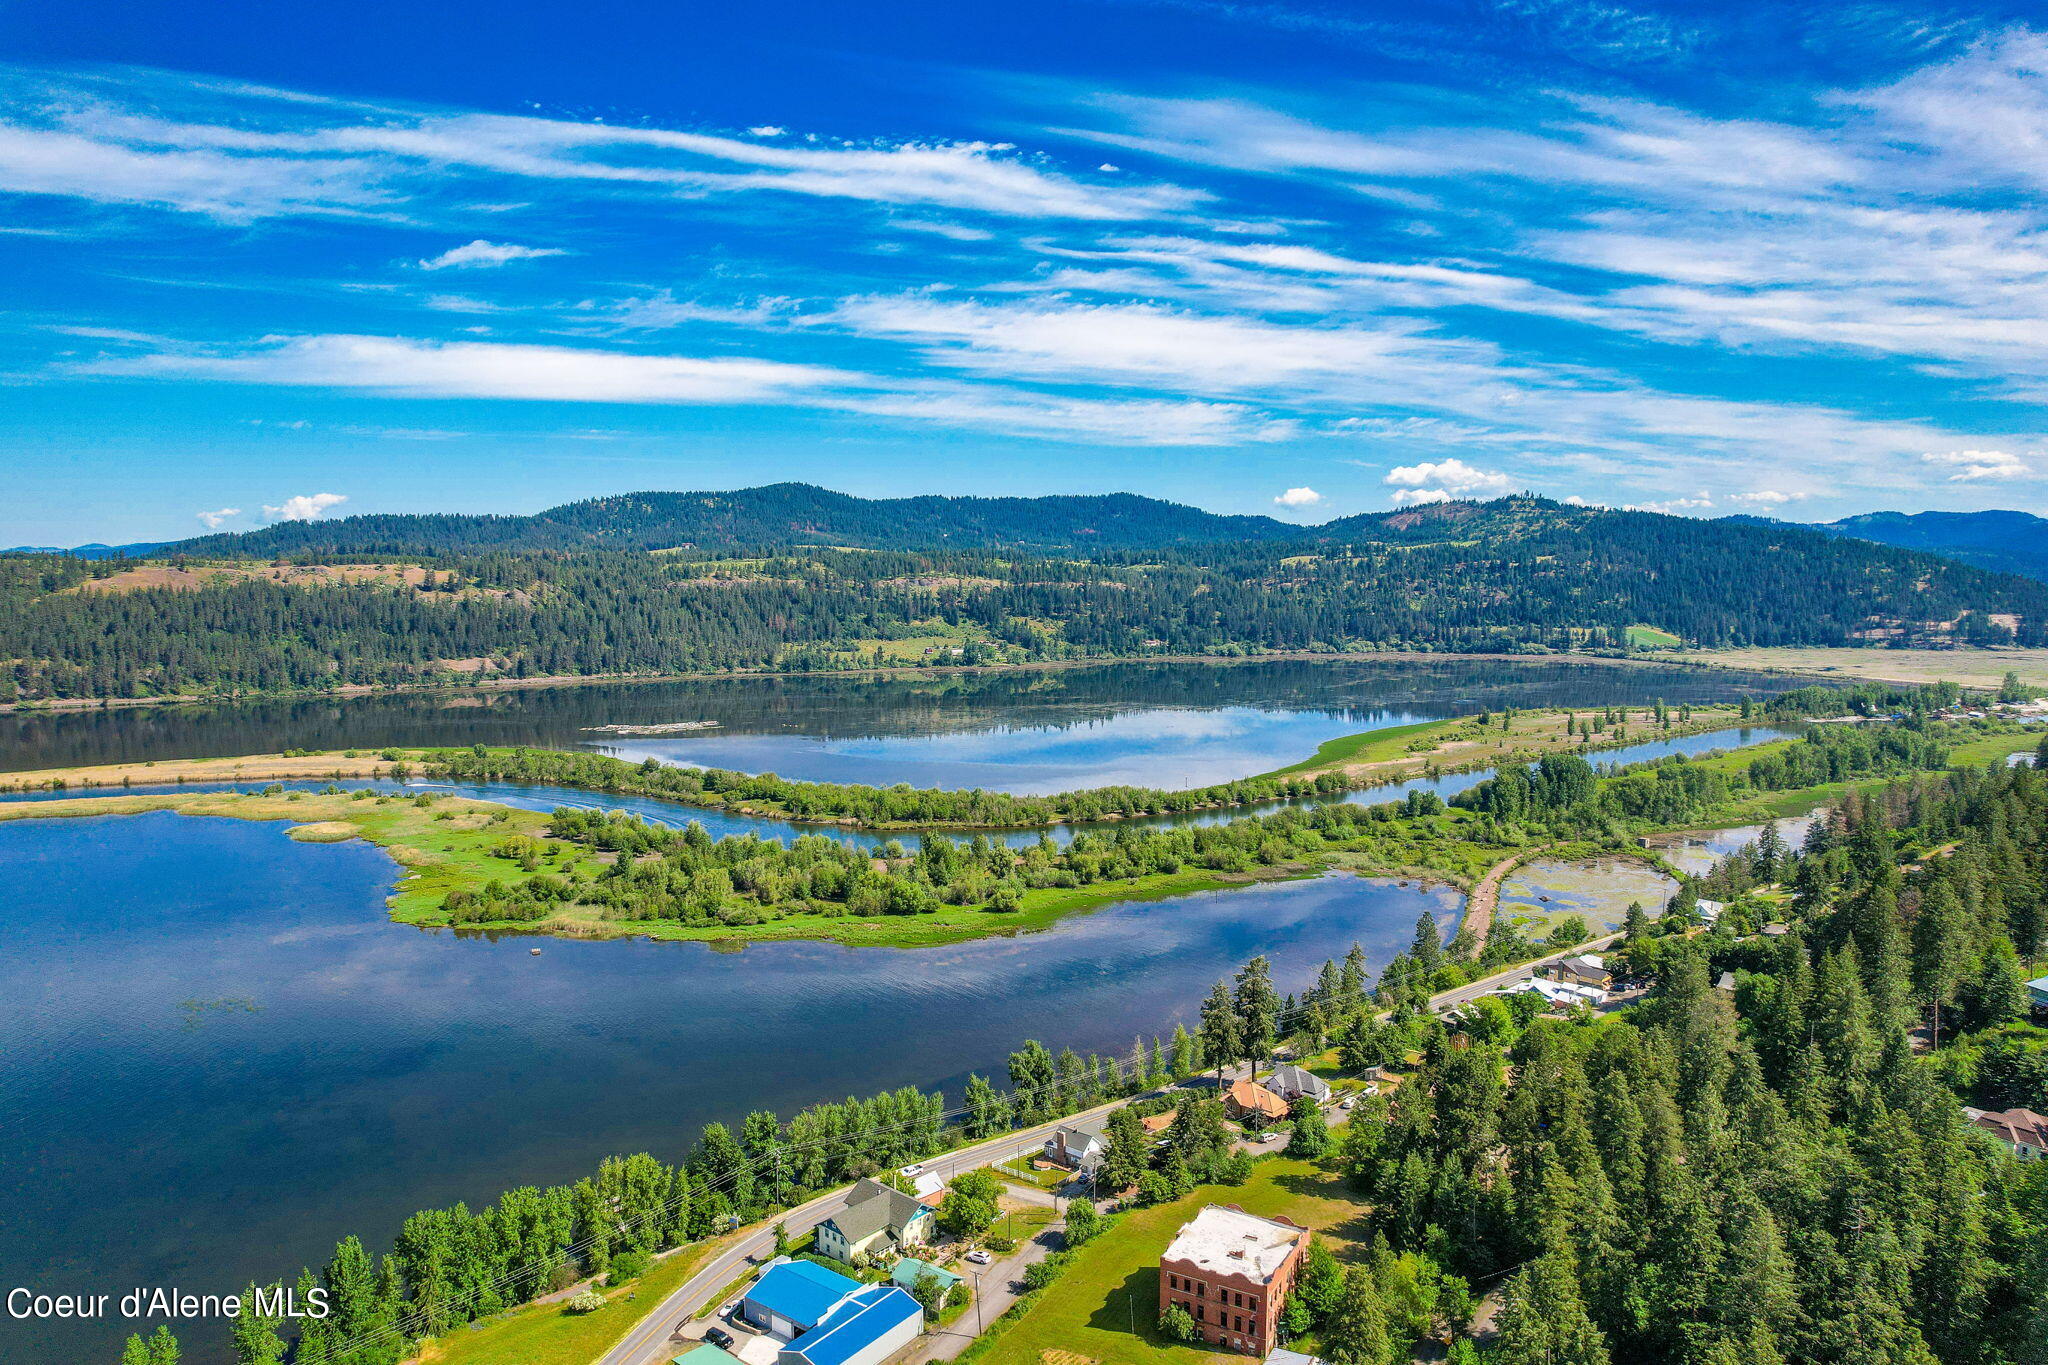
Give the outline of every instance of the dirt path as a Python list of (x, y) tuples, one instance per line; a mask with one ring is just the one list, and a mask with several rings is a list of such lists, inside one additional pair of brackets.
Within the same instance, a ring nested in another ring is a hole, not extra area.
[(1545, 846), (1519, 851), (1491, 867), (1469, 895), (1460, 929), (1470, 928), (1477, 940), (1483, 945), (1497, 905), (1500, 885), (1507, 875), (1523, 863), (1541, 854), (1550, 846)]

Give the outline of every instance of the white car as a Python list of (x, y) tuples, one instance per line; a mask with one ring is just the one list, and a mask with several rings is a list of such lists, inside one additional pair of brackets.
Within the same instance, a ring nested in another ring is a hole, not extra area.
[(1349, 1111), (1355, 1107), (1356, 1101), (1356, 1097), (1344, 1099), (1340, 1106), (1342, 1110)]
[(901, 1168), (898, 1173), (905, 1178), (913, 1179), (925, 1172), (925, 1166), (921, 1163), (914, 1163)]
[(969, 1262), (979, 1265), (986, 1265), (991, 1264), (993, 1258), (990, 1252), (985, 1249), (977, 1248), (967, 1253), (965, 1259)]
[(1258, 1134), (1255, 1140), (1260, 1143), (1269, 1143), (1277, 1140), (1280, 1135), (1276, 1132), (1268, 1131)]

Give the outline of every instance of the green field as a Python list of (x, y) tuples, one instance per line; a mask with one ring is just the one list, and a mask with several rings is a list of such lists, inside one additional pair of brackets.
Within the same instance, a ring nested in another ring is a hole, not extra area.
[(1684, 645), (1681, 637), (1648, 625), (1633, 625), (1628, 627), (1626, 633), (1629, 644), (1637, 649), (1675, 649)]
[(1333, 768), (1346, 764), (1395, 760), (1411, 756), (1407, 744), (1421, 737), (1446, 731), (1461, 724), (1459, 719), (1420, 722), (1336, 738), (1324, 743), (1310, 756), (1295, 763), (1258, 775), (1262, 777), (1276, 777)]

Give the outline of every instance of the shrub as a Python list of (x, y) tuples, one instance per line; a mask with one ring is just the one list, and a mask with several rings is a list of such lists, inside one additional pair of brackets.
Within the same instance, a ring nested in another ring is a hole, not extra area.
[(567, 1307), (569, 1311), (579, 1314), (589, 1313), (603, 1307), (604, 1298), (594, 1289), (585, 1289), (568, 1300)]
[(1186, 1309), (1178, 1305), (1172, 1305), (1159, 1317), (1159, 1331), (1170, 1340), (1192, 1344), (1202, 1341), (1200, 1329)]

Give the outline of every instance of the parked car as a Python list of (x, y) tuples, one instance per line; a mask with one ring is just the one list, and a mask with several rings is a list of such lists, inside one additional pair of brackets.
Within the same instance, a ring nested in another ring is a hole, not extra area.
[(992, 1263), (993, 1257), (987, 1249), (977, 1248), (967, 1253), (965, 1259), (969, 1262), (979, 1265), (987, 1265)]
[(1356, 1097), (1351, 1097), (1345, 1099), (1340, 1106), (1342, 1110), (1349, 1111), (1355, 1107), (1356, 1102)]
[(925, 1166), (921, 1163), (913, 1163), (899, 1169), (899, 1174), (906, 1178), (914, 1179), (925, 1172)]
[(1276, 1132), (1272, 1131), (1266, 1131), (1258, 1134), (1254, 1140), (1260, 1143), (1269, 1143), (1278, 1139), (1280, 1135)]
[(735, 1339), (732, 1334), (716, 1326), (706, 1329), (703, 1340), (722, 1349), (732, 1348), (735, 1344)]

